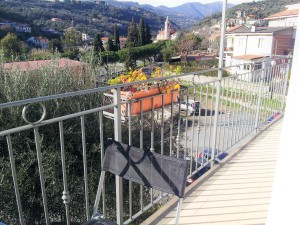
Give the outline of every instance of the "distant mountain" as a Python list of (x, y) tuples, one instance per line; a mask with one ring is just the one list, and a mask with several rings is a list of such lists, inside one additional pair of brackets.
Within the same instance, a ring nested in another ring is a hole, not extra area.
[[(182, 5), (174, 7), (160, 6), (156, 7), (148, 4), (144, 4), (140, 5), (139, 3), (130, 1), (126, 2), (121, 2), (114, 0), (110, 0), (105, 3), (118, 7), (136, 8), (137, 7), (142, 8), (160, 15), (165, 17), (169, 16), (170, 20), (173, 21), (182, 28), (189, 27), (201, 19), (205, 17), (221, 11), (222, 9), (222, 2), (220, 1), (212, 3), (207, 4), (203, 4), (196, 2), (186, 3)], [(228, 8), (234, 6), (233, 4), (228, 4)]]

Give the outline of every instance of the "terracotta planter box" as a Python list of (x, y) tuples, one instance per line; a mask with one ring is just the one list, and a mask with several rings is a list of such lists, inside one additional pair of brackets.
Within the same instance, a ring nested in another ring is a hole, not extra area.
[[(173, 102), (176, 102), (179, 92), (178, 90), (175, 90), (170, 93), (165, 93), (161, 94), (159, 88), (154, 88), (147, 91), (141, 91), (133, 92), (121, 91), (121, 98), (124, 100), (137, 100), (130, 103), (132, 104), (123, 104), (121, 105), (121, 109), (122, 115), (124, 115), (125, 117), (126, 112), (126, 108), (128, 108), (128, 110), (131, 105), (131, 115), (136, 115), (140, 113), (141, 111), (144, 112), (151, 111), (152, 109), (152, 97), (153, 99), (153, 105), (154, 109), (159, 108), (161, 108), (163, 104), (162, 101), (163, 95), (164, 97), (164, 105), (169, 105)], [(142, 111), (141, 108), (140, 99), (142, 102)], [(173, 99), (172, 96), (172, 92), (173, 94)]]

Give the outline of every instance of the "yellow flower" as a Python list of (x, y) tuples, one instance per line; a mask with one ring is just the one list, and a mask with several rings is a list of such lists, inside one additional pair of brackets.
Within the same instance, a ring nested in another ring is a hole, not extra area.
[(179, 90), (180, 89), (180, 85), (178, 84), (177, 83), (174, 87), (174, 90)]

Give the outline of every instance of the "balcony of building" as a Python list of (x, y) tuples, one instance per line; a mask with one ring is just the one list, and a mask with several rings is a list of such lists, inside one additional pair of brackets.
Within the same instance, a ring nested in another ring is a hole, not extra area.
[[(272, 124), (284, 114), (285, 102), (291, 61), (288, 59), (276, 64), (265, 63), (263, 68), (240, 74), (231, 75), (219, 79), (203, 82), (199, 78), (207, 73), (218, 72), (218, 68), (189, 74), (174, 75), (163, 79), (157, 78), (153, 80), (93, 89), (4, 103), (0, 104), (2, 121), (8, 121), (1, 125), (2, 177), (2, 195), (1, 220), (9, 224), (79, 224), (91, 217), (92, 208), (98, 183), (102, 159), (109, 137), (142, 149), (189, 160), (190, 164), (187, 180), (187, 185), (192, 181), (184, 205), (181, 220), (185, 224), (187, 213), (199, 212), (208, 205), (216, 210), (211, 212), (211, 219), (218, 211), (208, 199), (214, 200), (216, 204), (223, 208), (223, 204), (227, 204), (226, 198), (230, 196), (229, 191), (245, 190), (261, 180), (259, 175), (252, 181), (249, 173), (248, 181), (243, 178), (245, 170), (251, 169), (254, 178), (260, 169), (272, 170), (265, 166), (258, 168), (267, 161), (271, 168), (275, 152), (270, 152), (263, 159), (258, 150), (245, 150), (229, 161), (237, 153), (235, 149), (248, 138), (257, 133), (267, 125)], [(109, 176), (106, 181), (99, 213), (121, 224), (140, 223), (144, 220), (159, 206), (171, 198), (152, 189), (148, 189), (122, 179)], [(135, 99), (123, 95), (121, 89), (133, 85), (144, 85), (148, 82), (160, 87), (160, 93)], [(207, 181), (195, 189), (199, 182), (195, 179), (208, 170), (203, 177), (213, 174)], [(165, 86), (181, 82), (180, 90), (164, 91)], [(218, 190), (215, 185), (221, 182), (227, 183), (223, 189)], [(242, 203), (241, 195), (235, 198), (236, 205)], [(263, 145), (258, 137), (253, 145)], [(207, 205), (197, 204), (198, 200), (207, 202)], [(173, 216), (171, 212), (162, 222)], [(189, 211), (189, 207), (195, 205), (194, 211)], [(265, 182), (271, 182), (269, 178), (265, 177)], [(239, 167), (240, 172), (232, 171)], [(253, 196), (264, 193), (252, 193)], [(237, 183), (244, 187), (237, 188)], [(279, 130), (277, 126), (271, 129)], [(228, 173), (232, 173), (229, 180)]]

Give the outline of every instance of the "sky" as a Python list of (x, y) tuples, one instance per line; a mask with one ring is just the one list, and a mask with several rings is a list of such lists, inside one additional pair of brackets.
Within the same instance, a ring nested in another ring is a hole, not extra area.
[[(137, 2), (140, 4), (149, 4), (154, 6), (158, 6), (162, 5), (170, 7), (173, 7), (181, 5), (185, 3), (192, 2), (199, 2), (203, 4), (215, 2), (219, 1), (223, 1), (221, 0), (203, 0), (199, 1), (195, 0), (158, 0), (117, 0), (120, 1), (130, 1)], [(254, 0), (228, 0), (228, 3), (236, 4), (240, 4), (246, 2), (251, 2)]]

